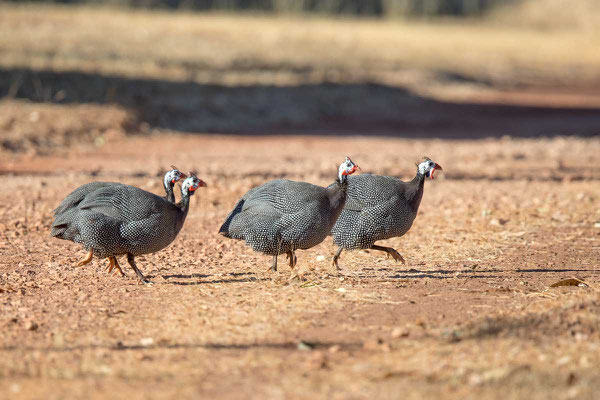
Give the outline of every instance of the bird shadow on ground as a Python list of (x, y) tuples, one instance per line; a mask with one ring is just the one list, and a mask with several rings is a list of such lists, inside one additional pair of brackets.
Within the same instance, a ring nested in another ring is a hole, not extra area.
[[(451, 270), (418, 270), (412, 268), (408, 270), (397, 270), (383, 267), (385, 268), (363, 268), (363, 271), (378, 271), (383, 272), (388, 271), (393, 274), (383, 277), (373, 274), (364, 274), (358, 273), (356, 277), (359, 278), (373, 278), (396, 279), (421, 279), (425, 278), (438, 279), (455, 279), (458, 277), (466, 277), (475, 279), (490, 278), (497, 278), (501, 277), (497, 273), (506, 272), (498, 269), (490, 269), (475, 271), (471, 269)], [(487, 275), (487, 273), (496, 273), (495, 275)]]
[[(390, 279), (421, 279), (425, 278), (438, 279), (455, 279), (459, 278), (480, 279), (496, 279), (502, 277), (499, 275), (491, 275), (479, 274), (475, 275), (473, 271), (443, 271), (442, 274), (448, 274), (446, 275), (435, 275), (439, 272), (425, 271), (413, 271), (410, 274), (405, 271), (397, 274), (384, 277)], [(448, 275), (450, 273), (453, 275)]]
[(162, 278), (166, 280), (173, 278), (182, 279), (203, 278), (207, 278), (211, 276), (212, 275), (203, 274), (199, 274), (193, 273), (195, 274), (177, 274), (165, 275), (161, 275)]
[(534, 268), (532, 269), (516, 269), (515, 272), (531, 273), (546, 272), (590, 272), (594, 273), (600, 272), (600, 269), (587, 269), (565, 268), (562, 269), (558, 268), (550, 269), (538, 268)]
[(444, 276), (437, 276), (430, 273), (423, 272), (416, 274), (412, 275), (404, 274), (405, 275), (400, 274), (389, 276), (385, 278), (392, 279), (421, 279), (425, 278), (438, 279), (454, 279), (458, 278), (481, 279), (496, 279), (502, 277), (499, 275), (471, 275), (467, 272), (461, 272), (460, 275)]
[[(215, 275), (199, 274), (183, 274), (161, 275), (163, 279), (167, 280), (166, 284), (179, 285), (184, 286), (208, 284), (229, 283), (255, 282), (266, 281), (266, 278), (257, 278), (254, 273), (248, 272), (242, 272), (240, 273), (230, 273), (226, 275), (234, 278), (230, 279), (225, 278), (219, 279), (214, 279), (205, 281), (191, 280), (194, 279), (211, 278), (222, 277), (222, 274)], [(183, 281), (179, 280), (175, 281), (169, 281), (169, 279), (174, 279), (188, 279), (191, 281)], [(237, 279), (236, 277), (242, 277)]]
[(30, 346), (29, 347), (11, 346), (0, 347), (0, 351), (34, 351), (57, 352), (67, 352), (94, 349), (105, 349), (119, 351), (130, 351), (160, 349), (196, 349), (219, 350), (239, 350), (262, 349), (288, 350), (319, 349), (326, 349), (334, 346), (338, 346), (343, 350), (353, 350), (362, 348), (362, 343), (347, 342), (305, 341), (301, 340), (297, 342), (263, 343), (244, 343), (236, 344), (214, 343), (159, 343), (147, 346), (136, 344), (126, 344), (119, 342), (113, 345), (94, 345), (96, 344), (58, 347), (52, 346), (43, 348)]

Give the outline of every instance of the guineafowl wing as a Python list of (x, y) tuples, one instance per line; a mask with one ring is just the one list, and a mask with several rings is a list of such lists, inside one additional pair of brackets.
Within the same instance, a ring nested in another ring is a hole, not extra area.
[(87, 195), (84, 200), (80, 203), (79, 208), (83, 210), (88, 210), (102, 213), (108, 216), (119, 219), (124, 222), (142, 220), (160, 212), (165, 206), (165, 200), (157, 195), (135, 187), (126, 185), (120, 185), (116, 186), (109, 186), (100, 188)]
[(346, 202), (344, 209), (349, 210), (360, 211), (369, 207), (376, 207), (383, 203), (390, 202), (405, 190), (405, 183), (393, 177), (367, 174), (348, 177), (348, 192)]
[(75, 208), (83, 201), (86, 196), (94, 191), (103, 187), (121, 184), (114, 182), (90, 182), (79, 187), (69, 194), (65, 198), (59, 205), (58, 207), (53, 210), (54, 215), (56, 216), (61, 214), (68, 210)]
[(274, 210), (282, 214), (293, 214), (306, 209), (314, 205), (319, 202), (327, 200), (325, 189), (321, 187), (304, 182), (299, 182), (288, 180), (274, 180), (258, 187), (247, 193), (244, 197), (245, 202), (242, 211), (252, 207), (258, 207), (265, 212)]

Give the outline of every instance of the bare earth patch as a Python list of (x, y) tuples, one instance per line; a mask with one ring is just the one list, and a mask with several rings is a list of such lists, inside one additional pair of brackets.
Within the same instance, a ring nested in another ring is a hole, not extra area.
[[(0, 391), (21, 398), (109, 397), (136, 398), (191, 396), (230, 398), (422, 398), (442, 395), (446, 398), (593, 398), (600, 383), (599, 265), (600, 257), (600, 170), (594, 163), (600, 151), (599, 139), (560, 138), (533, 140), (415, 140), (350, 137), (242, 137), (207, 135), (113, 136), (100, 146), (91, 145), (46, 154), (12, 155), (0, 161), (3, 184), (0, 189)], [(339, 277), (328, 263), (335, 249), (329, 240), (298, 255), (301, 279), (289, 281), (286, 267), (275, 273), (266, 272), (270, 261), (239, 242), (223, 239), (216, 231), (237, 198), (254, 185), (282, 176), (325, 185), (334, 179), (336, 164), (348, 154), (366, 171), (410, 178), (420, 156), (427, 155), (445, 167), (437, 180), (426, 182), (425, 196), (413, 228), (405, 237), (386, 241), (405, 255), (406, 267), (376, 252), (343, 252), (340, 262), (345, 274)], [(210, 185), (195, 197), (185, 226), (178, 239), (167, 250), (140, 258), (139, 266), (154, 282), (153, 286), (138, 285), (131, 270), (125, 278), (105, 275), (105, 262), (96, 260), (84, 268), (71, 267), (85, 252), (75, 244), (48, 238), (52, 209), (76, 186), (92, 180), (116, 180), (161, 193), (160, 173), (171, 164), (196, 171)], [(551, 283), (574, 276), (588, 285), (550, 288)]]

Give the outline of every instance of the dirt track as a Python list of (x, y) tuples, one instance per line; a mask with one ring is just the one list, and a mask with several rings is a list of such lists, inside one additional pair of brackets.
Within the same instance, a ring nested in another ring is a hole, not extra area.
[[(0, 190), (0, 326), (0, 393), (28, 398), (100, 397), (143, 398), (182, 395), (228, 398), (419, 398), (441, 395), (448, 397), (593, 398), (600, 381), (597, 366), (600, 361), (600, 311), (598, 265), (600, 258), (600, 169), (596, 166), (600, 143), (597, 139), (429, 141), (367, 138), (172, 136), (112, 138), (99, 149), (84, 147), (48, 156), (5, 157), (0, 164), (3, 184)], [(328, 262), (335, 249), (329, 240), (308, 251), (298, 253), (301, 280), (289, 281), (287, 266), (274, 274), (266, 271), (271, 260), (215, 233), (237, 198), (253, 185), (281, 176), (325, 185), (334, 179), (336, 164), (348, 153), (366, 171), (412, 178), (415, 161), (425, 154), (445, 167), (437, 180), (426, 182), (425, 194), (417, 220), (407, 236), (387, 242), (405, 255), (407, 266), (400, 265), (376, 252), (342, 253), (341, 264), (346, 276), (338, 277)], [(160, 173), (171, 164), (196, 171), (210, 186), (193, 199), (191, 212), (178, 239), (167, 250), (141, 258), (138, 266), (156, 283), (152, 286), (139, 286), (129, 268), (125, 279), (106, 275), (104, 261), (80, 268), (71, 267), (85, 252), (75, 244), (49, 238), (50, 212), (69, 191), (90, 180), (116, 180), (161, 193)], [(592, 286), (548, 288), (551, 283), (574, 275)]]

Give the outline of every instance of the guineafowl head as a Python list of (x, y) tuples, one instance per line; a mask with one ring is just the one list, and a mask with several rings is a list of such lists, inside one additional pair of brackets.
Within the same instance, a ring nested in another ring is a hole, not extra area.
[(186, 174), (180, 171), (175, 167), (171, 166), (172, 169), (165, 174), (164, 179), (164, 185), (166, 189), (168, 187), (173, 188), (176, 182), (177, 182), (182, 179), (184, 179), (188, 176)]
[(441, 166), (433, 161), (427, 157), (423, 157), (423, 161), (417, 165), (418, 169), (418, 173), (428, 178), (434, 179), (434, 172), (437, 170), (443, 170)]
[(353, 174), (358, 168), (359, 170), (359, 166), (354, 163), (349, 157), (346, 157), (345, 161), (341, 164), (340, 165), (338, 171), (338, 178), (339, 182), (345, 182), (347, 178), (347, 176)]
[(199, 178), (192, 173), (189, 173), (190, 176), (186, 178), (183, 182), (181, 187), (182, 195), (184, 196), (188, 195), (192, 196), (199, 187), (205, 187), (208, 185), (204, 181)]

